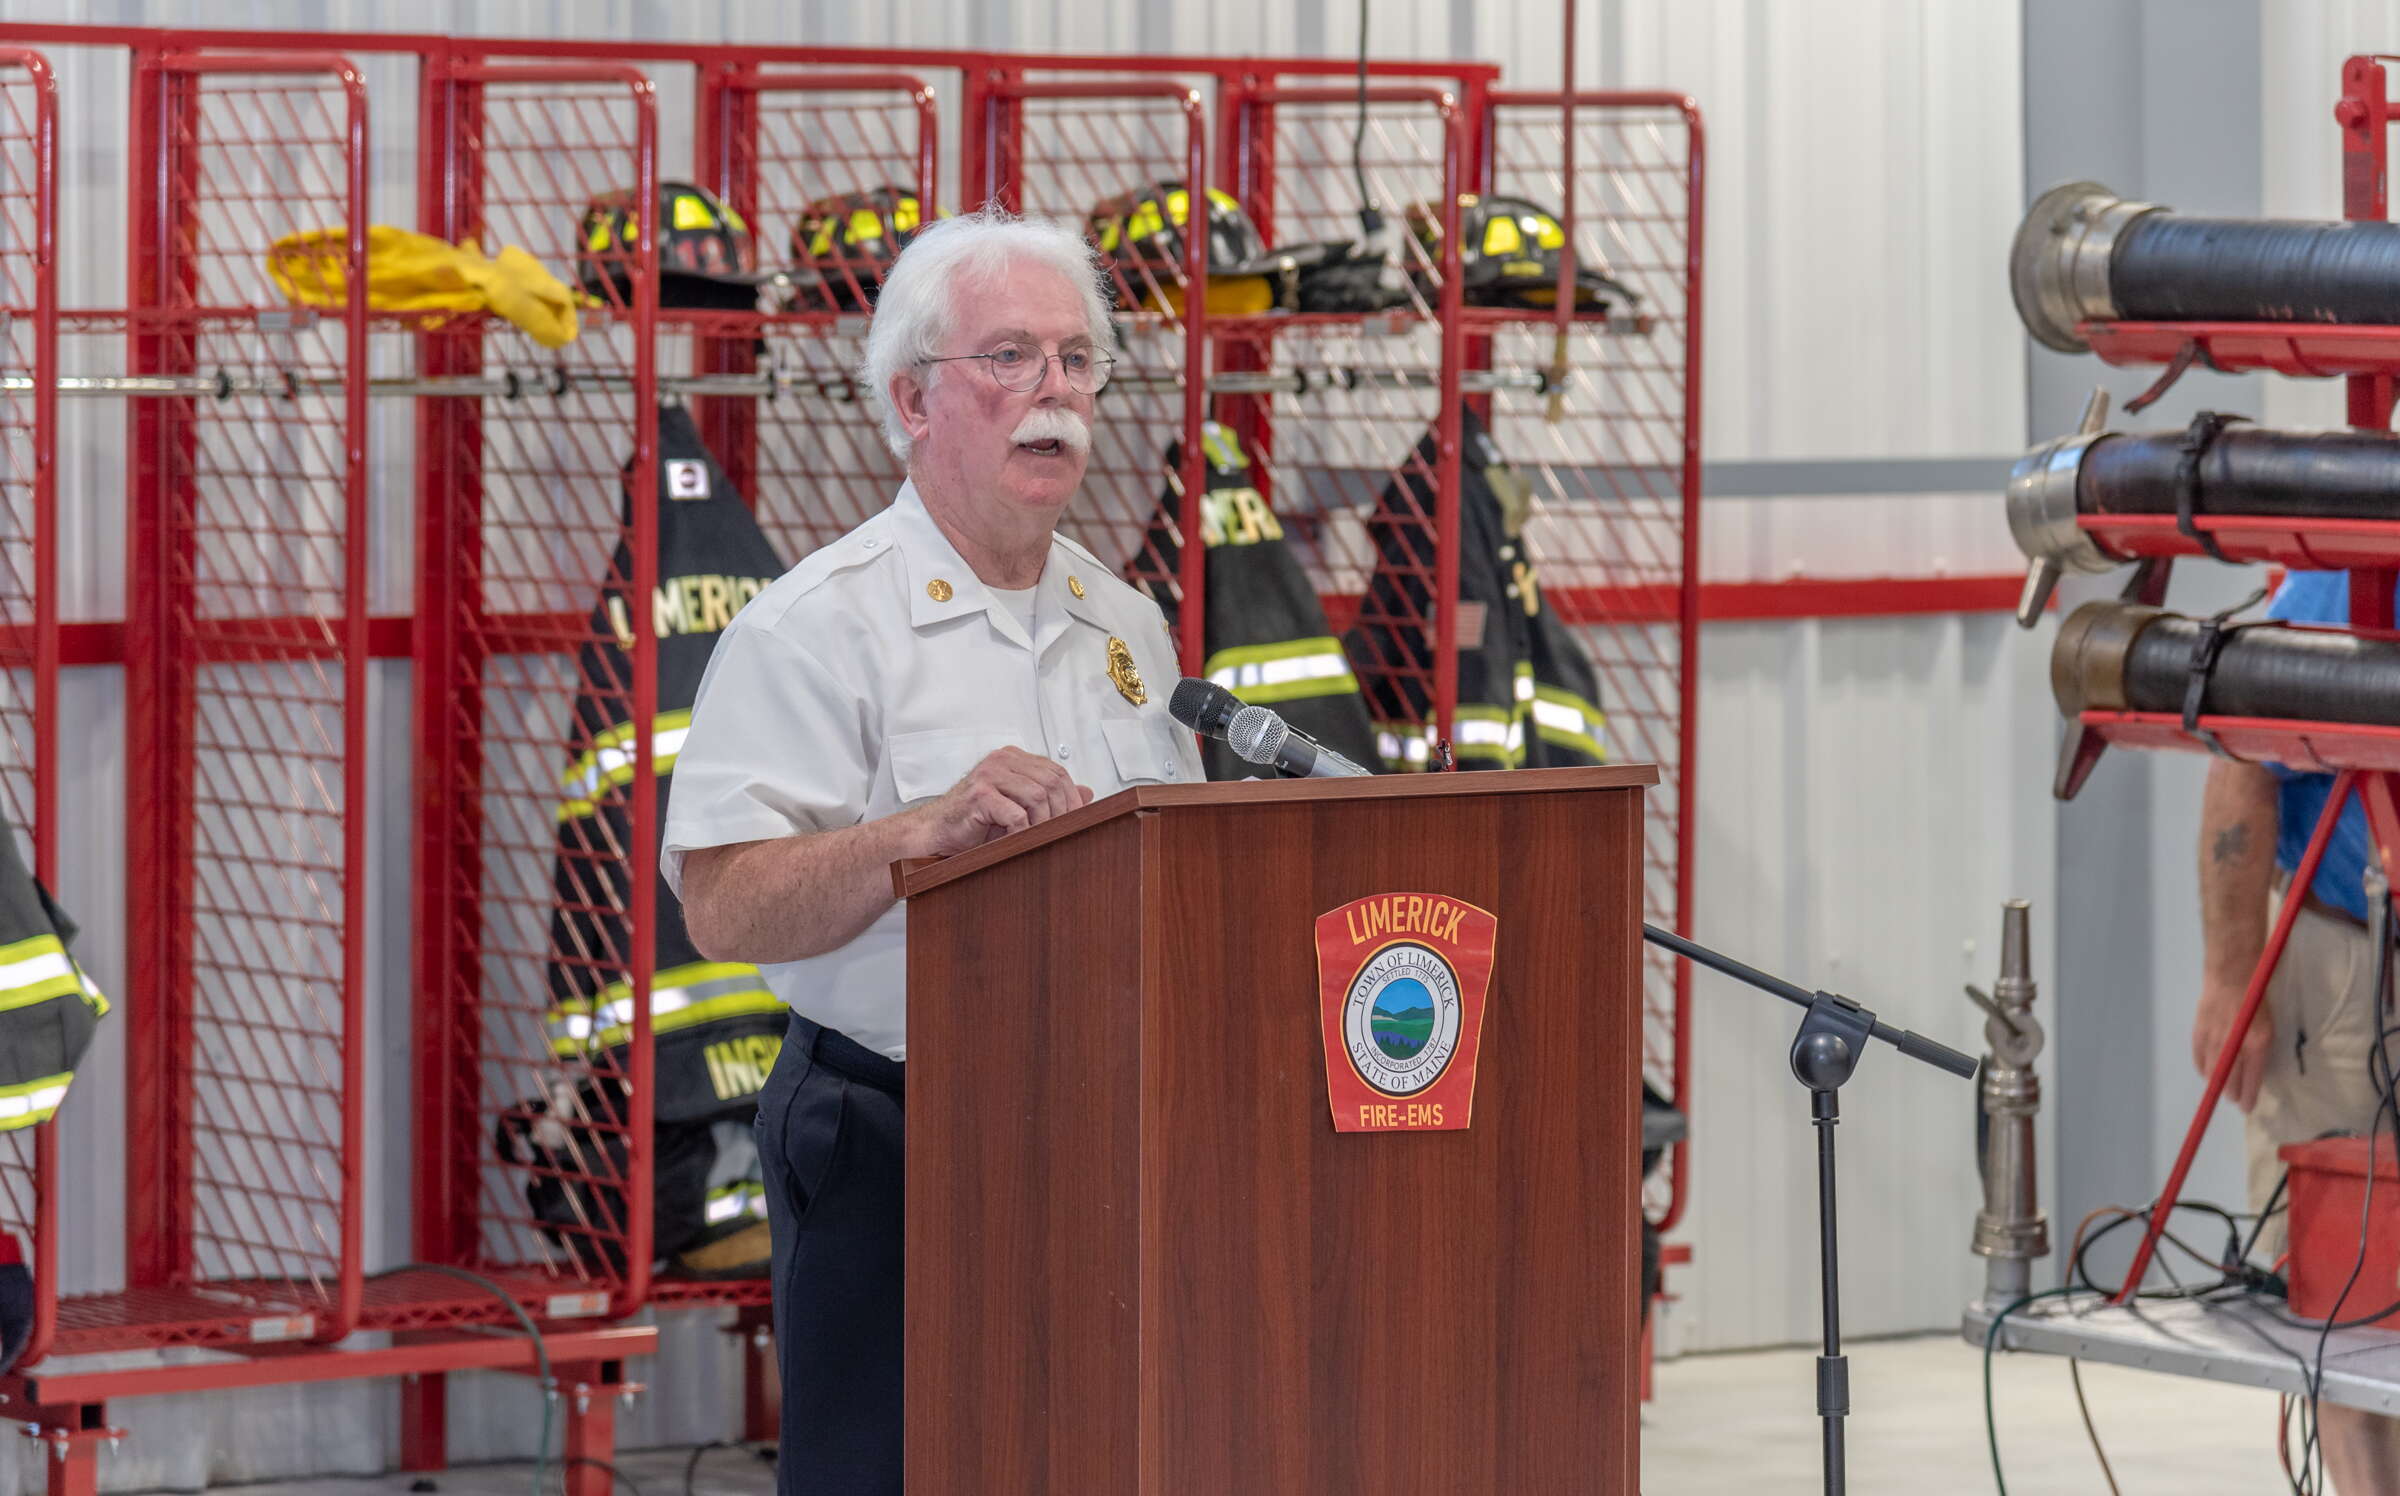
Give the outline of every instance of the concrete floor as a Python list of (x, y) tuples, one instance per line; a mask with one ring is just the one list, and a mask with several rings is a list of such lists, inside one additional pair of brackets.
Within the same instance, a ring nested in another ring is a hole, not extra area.
[[(1658, 1368), (1656, 1397), (1643, 1414), (1643, 1496), (1811, 1496), (1820, 1490), (1818, 1423), (1814, 1414), (1813, 1351), (1795, 1350), (1688, 1357)], [(1859, 1496), (1990, 1492), (1978, 1351), (1952, 1336), (1852, 1344), (1849, 1489)], [(2269, 1393), (2111, 1367), (2086, 1366), (2083, 1381), (2123, 1492), (2200, 1496), (2283, 1491), (2273, 1443), (2276, 1399)], [(2004, 1355), (1996, 1366), (1994, 1393), (2011, 1496), (2075, 1496), (2106, 1491), (2076, 1411), (2065, 1361)], [(773, 1488), (771, 1467), (744, 1451), (717, 1448), (703, 1455), (694, 1489), (698, 1496), (763, 1496)], [(508, 1464), (447, 1472), (432, 1478), (439, 1496), (527, 1496), (530, 1467)], [(406, 1475), (379, 1479), (288, 1482), (239, 1488), (248, 1496), (392, 1496), (425, 1488)], [(626, 1453), (616, 1464), (645, 1496), (681, 1496), (688, 1450)]]
[[(1655, 1400), (1643, 1410), (1643, 1496), (1812, 1496), (1821, 1490), (1821, 1439), (1815, 1406), (1813, 1350), (1685, 1357), (1657, 1368)], [(1983, 1412), (1980, 1350), (1954, 1337), (1850, 1343), (1849, 1490), (1857, 1496), (1993, 1491)], [(2268, 1392), (2115, 1367), (2085, 1365), (2082, 1378), (2093, 1417), (2123, 1493), (2262, 1496), (2285, 1489), (2274, 1446), (2277, 1399)], [(2108, 1491), (2078, 1415), (2067, 1363), (2057, 1358), (2001, 1355), (1995, 1363), (1993, 1397), (2010, 1496), (2077, 1496)]]

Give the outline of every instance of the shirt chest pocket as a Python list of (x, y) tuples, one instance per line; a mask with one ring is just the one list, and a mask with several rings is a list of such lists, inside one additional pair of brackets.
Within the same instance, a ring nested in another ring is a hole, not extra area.
[(943, 795), (968, 774), (981, 759), (1004, 747), (1023, 746), (1014, 734), (966, 729), (946, 729), (896, 734), (888, 741), (887, 755), (892, 771), (895, 796), (905, 808)]
[(1187, 778), (1176, 736), (1180, 730), (1162, 715), (1104, 720), (1101, 725), (1118, 778), (1125, 784), (1179, 782)]

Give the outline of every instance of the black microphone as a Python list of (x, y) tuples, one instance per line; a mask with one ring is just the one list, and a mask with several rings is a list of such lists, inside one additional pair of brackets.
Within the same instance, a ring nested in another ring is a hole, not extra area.
[(1186, 728), (1217, 741), (1225, 741), (1233, 718), (1242, 710), (1242, 703), (1229, 691), (1205, 679), (1184, 677), (1173, 688), (1168, 705), (1169, 714)]
[(1366, 777), (1371, 772), (1287, 724), (1279, 715), (1260, 705), (1241, 706), (1229, 725), (1226, 740), (1237, 756), (1250, 763), (1271, 766), (1296, 777)]

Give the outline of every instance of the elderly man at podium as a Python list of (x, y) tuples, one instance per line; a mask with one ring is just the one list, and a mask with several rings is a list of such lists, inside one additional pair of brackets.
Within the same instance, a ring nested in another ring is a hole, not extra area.
[(901, 1490), (905, 926), (888, 871), (894, 861), (960, 852), (1138, 783), (1199, 780), (1196, 744), (1164, 711), (1177, 671), (1159, 609), (1055, 528), (1086, 474), (1096, 396), (1109, 377), (1116, 348), (1100, 271), (1085, 240), (1062, 227), (987, 210), (927, 227), (899, 257), (882, 286), (861, 369), (889, 445), (908, 473), (889, 507), (801, 562), (742, 610), (717, 644), (676, 763), (662, 856), (696, 946), (711, 959), (755, 963), (795, 1014), (756, 1121), (772, 1219), (775, 1332), (783, 1385), (778, 1490), (844, 1496)]

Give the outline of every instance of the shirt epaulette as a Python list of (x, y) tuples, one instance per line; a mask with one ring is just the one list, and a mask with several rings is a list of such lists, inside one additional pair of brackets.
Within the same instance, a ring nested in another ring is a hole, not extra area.
[(750, 605), (760, 624), (773, 626), (788, 609), (836, 577), (851, 573), (897, 554), (899, 548), (880, 525), (872, 523), (810, 553)]
[(1054, 541), (1091, 568), (1086, 585), (1106, 589), (1120, 601), (1131, 600), (1155, 609), (1156, 604), (1149, 596), (1125, 581), (1088, 549), (1063, 533), (1054, 532)]

